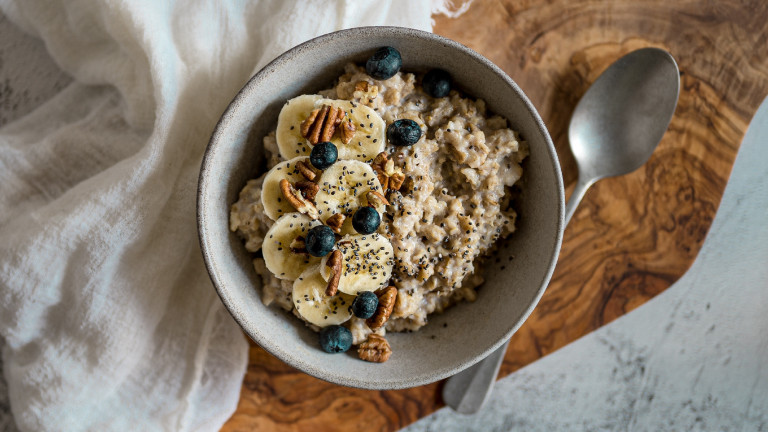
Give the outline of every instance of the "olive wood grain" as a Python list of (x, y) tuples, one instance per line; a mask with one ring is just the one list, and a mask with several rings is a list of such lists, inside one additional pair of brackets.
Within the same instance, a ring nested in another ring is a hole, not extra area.
[[(567, 142), (567, 124), (577, 101), (596, 77), (615, 60), (633, 50), (650, 45), (669, 50), (680, 64), (682, 86), (678, 108), (666, 135), (647, 165), (630, 175), (603, 180), (590, 189), (567, 230), (553, 281), (533, 314), (512, 339), (500, 375), (505, 376), (634, 309), (670, 286), (688, 269), (700, 249), (719, 204), (738, 146), (753, 113), (768, 92), (768, 4), (762, 1), (572, 1), (476, 0), (465, 14), (455, 20), (437, 16), (435, 32), (458, 41), (480, 52), (506, 71), (529, 96), (549, 128), (559, 154), (569, 193), (576, 179), (576, 167)], [(329, 384), (296, 371), (252, 344), (249, 363), (237, 411), (225, 425), (223, 431), (269, 430), (274, 431), (393, 431), (440, 408), (440, 383), (400, 391), (365, 391)]]

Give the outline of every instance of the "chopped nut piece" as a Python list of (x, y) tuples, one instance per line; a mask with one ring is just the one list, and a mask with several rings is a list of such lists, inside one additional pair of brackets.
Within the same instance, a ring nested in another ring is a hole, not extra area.
[(382, 190), (387, 190), (389, 187), (389, 177), (379, 168), (374, 166), (374, 170), (380, 183), (382, 187)]
[[(381, 184), (384, 191), (388, 189), (394, 189), (392, 185), (392, 175), (402, 175), (400, 169), (394, 167), (394, 160), (389, 158), (386, 152), (380, 152), (371, 163), (372, 168), (376, 174), (378, 179)], [(402, 185), (401, 181), (397, 186), (398, 190)]]
[(390, 159), (389, 158), (384, 165), (384, 172), (386, 175), (391, 177), (395, 172), (394, 164), (394, 160)]
[(376, 99), (379, 93), (379, 87), (370, 83), (366, 81), (360, 81), (356, 83), (354, 90), (354, 97), (359, 99), (360, 103), (370, 107), (374, 107), (374, 99)]
[(296, 163), (296, 168), (306, 179), (310, 181), (314, 181), (317, 175), (312, 169), (306, 161), (300, 161)]
[(356, 127), (350, 120), (345, 119), (341, 121), (340, 130), (340, 139), (344, 144), (348, 144), (352, 139), (356, 131)]
[(320, 189), (319, 185), (310, 181), (303, 180), (296, 182), (295, 187), (297, 189), (303, 194), (305, 198), (311, 201), (314, 201), (316, 195)]
[(291, 205), (299, 212), (305, 214), (314, 220), (319, 219), (319, 214), (317, 209), (313, 203), (308, 200), (285, 179), (282, 179), (279, 184), (282, 194)]
[(306, 249), (305, 238), (302, 236), (298, 236), (290, 243), (289, 247), (292, 252), (299, 254), (306, 254), (308, 253)]
[(342, 255), (341, 251), (337, 249), (332, 252), (329, 258), (326, 262), (326, 266), (329, 267), (331, 272), (325, 294), (328, 296), (333, 296), (337, 293), (339, 282), (342, 272)]
[(379, 303), (376, 311), (372, 317), (366, 320), (366, 323), (373, 331), (383, 326), (386, 322), (391, 314), (395, 304), (397, 296), (397, 289), (393, 286), (388, 286), (388, 287), (374, 291), (379, 300)]
[(360, 359), (371, 362), (383, 363), (388, 360), (392, 353), (391, 347), (385, 338), (376, 334), (370, 334), (367, 340), (358, 346), (358, 355)]
[(405, 180), (405, 176), (403, 173), (397, 172), (390, 177), (389, 178), (389, 188), (396, 191), (399, 191), (402, 185)]
[(388, 159), (387, 153), (385, 152), (381, 152), (375, 157), (371, 164), (373, 166), (377, 166), (381, 168), (383, 168), (386, 163)]
[(375, 206), (373, 207), (384, 205), (384, 206), (389, 205), (389, 201), (380, 193), (376, 191), (369, 191), (366, 193), (366, 197), (369, 206)]
[(333, 215), (326, 220), (326, 225), (331, 228), (334, 233), (339, 234), (341, 230), (345, 218), (344, 214), (338, 213)]

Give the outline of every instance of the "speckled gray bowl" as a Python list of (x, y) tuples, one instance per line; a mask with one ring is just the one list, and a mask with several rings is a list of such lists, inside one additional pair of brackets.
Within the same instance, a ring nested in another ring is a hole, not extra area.
[[(262, 347), (290, 365), (319, 378), (342, 385), (372, 389), (394, 389), (418, 386), (445, 378), (474, 364), (498, 347), (518, 329), (534, 308), (547, 286), (559, 252), (563, 227), (564, 192), (557, 156), (547, 131), (535, 109), (517, 85), (501, 70), (479, 54), (456, 42), (422, 31), (389, 27), (369, 27), (342, 31), (319, 37), (288, 51), (266, 66), (246, 84), (223, 115), (211, 139), (203, 161), (198, 190), (198, 224), (201, 247), (210, 276), (224, 304), (249, 336)], [(517, 203), (519, 213), (518, 230), (483, 271), (487, 279), (475, 303), (458, 305), (442, 314), (431, 315), (429, 324), (418, 332), (387, 335), (394, 351), (388, 363), (377, 364), (360, 361), (353, 350), (346, 354), (327, 355), (319, 347), (317, 334), (308, 329), (300, 320), (275, 307), (265, 307), (260, 300), (260, 280), (252, 269), (251, 258), (238, 237), (229, 230), (229, 209), (248, 179), (257, 177), (264, 168), (263, 136), (275, 128), (279, 111), (286, 100), (301, 94), (314, 92), (332, 85), (348, 61), (362, 63), (380, 46), (393, 46), (402, 53), (404, 71), (422, 71), (436, 67), (449, 71), (460, 88), (472, 96), (484, 99), (490, 110), (505, 117), (530, 145), (531, 154), (524, 164), (523, 193)]]

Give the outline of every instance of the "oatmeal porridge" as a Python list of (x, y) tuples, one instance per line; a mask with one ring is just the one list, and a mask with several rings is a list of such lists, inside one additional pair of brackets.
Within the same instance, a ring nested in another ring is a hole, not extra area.
[(384, 362), (391, 354), (385, 333), (414, 331), (427, 324), (429, 314), (440, 312), (459, 301), (474, 301), (477, 287), (483, 282), (478, 266), (497, 240), (514, 232), (516, 213), (511, 206), (513, 187), (522, 175), (521, 163), (528, 154), (527, 146), (500, 116), (488, 114), (484, 101), (473, 99), (452, 88), (446, 73), (421, 75), (399, 71), (386, 78), (371, 68), (349, 63), (333, 88), (289, 100), (281, 111), (276, 130), (263, 138), (269, 172), (247, 183), (231, 208), (230, 228), (242, 238), (248, 251), (261, 254), (252, 262), (263, 283), (261, 294), (264, 304), (275, 304), (305, 321), (313, 330), (321, 332), (321, 344), (327, 352), (340, 352), (355, 344), (362, 360)]

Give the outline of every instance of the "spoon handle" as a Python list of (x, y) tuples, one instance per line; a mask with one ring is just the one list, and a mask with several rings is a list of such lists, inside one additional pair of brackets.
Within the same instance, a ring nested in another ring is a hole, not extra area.
[(596, 179), (589, 179), (585, 180), (580, 177), (579, 178), (576, 185), (565, 207), (564, 228), (565, 229), (579, 204), (583, 198), (588, 188), (595, 183)]
[[(509, 341), (506, 341), (503, 345), (478, 363), (463, 371), (451, 377), (446, 382), (442, 393), (445, 404), (460, 414), (473, 414), (479, 411), (490, 394), (504, 358)], [(585, 180), (580, 177), (569, 199), (565, 209), (564, 227), (566, 226), (575, 212), (576, 208), (584, 196), (587, 190), (595, 181), (594, 179)]]

